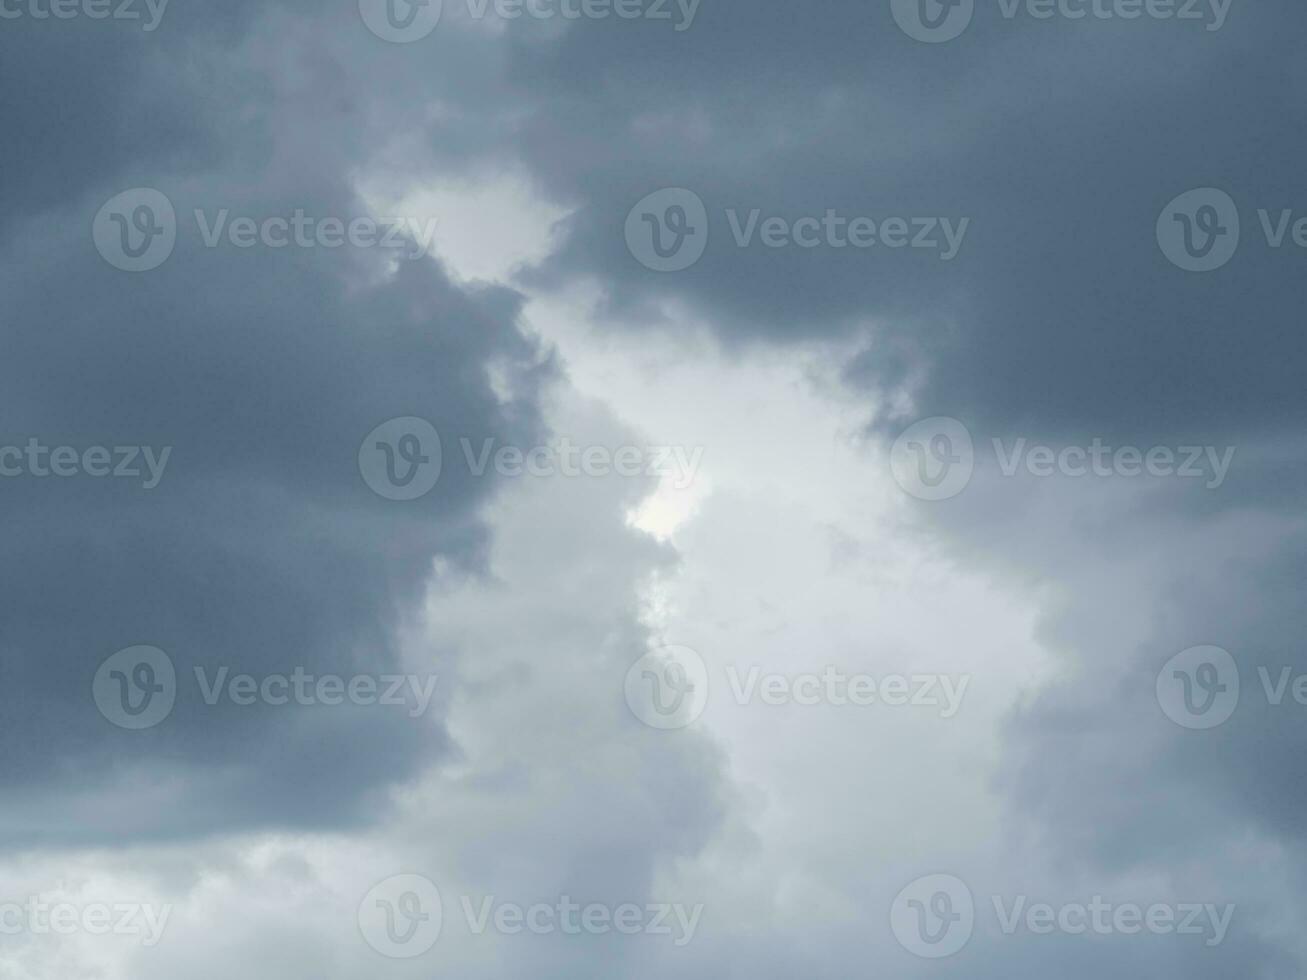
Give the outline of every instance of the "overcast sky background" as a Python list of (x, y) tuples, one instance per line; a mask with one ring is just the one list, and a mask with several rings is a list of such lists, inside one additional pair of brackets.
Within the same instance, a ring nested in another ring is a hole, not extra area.
[[(101, 20), (93, 0), (48, 17), (48, 0), (0, 0), (0, 447), (173, 447), (160, 481), (4, 474), (0, 608), (0, 901), (169, 908), (162, 938), (0, 928), (0, 980), (473, 978), (1152, 977), (1276, 980), (1304, 975), (1306, 705), (1268, 702), (1258, 670), (1304, 672), (1307, 299), (1306, 68), (1299, 49), (1307, 12), (1284, 0), (1131, 3), (851, 0), (623, 1), (642, 16), (517, 17), (451, 0), (425, 37), (385, 40), (373, 0), (140, 0)], [(428, 708), (204, 703), (196, 671), (436, 677)], [(827, 671), (969, 679), (956, 715), (922, 706), (736, 703), (730, 677)], [(691, 942), (659, 935), (475, 934), (460, 904), (702, 904)], [(399, 216), (434, 233), (426, 256), (379, 247), (208, 247), (195, 214), (290, 218), (298, 210), (320, 219)], [(1013, 902), (1235, 907), (1224, 936), (1003, 932), (992, 898)], [(954, 258), (931, 248), (736, 245), (731, 220), (781, 218), (966, 219)], [(578, 447), (680, 447), (694, 474), (543, 476), (471, 471), (461, 445), (537, 447), (564, 439)], [(138, 644), (165, 650), (180, 682), (167, 720), (141, 731), (111, 724), (91, 693), (102, 663)], [(175, 249), (157, 268), (129, 273), (108, 262), (91, 230), (105, 203), (134, 187), (158, 190), (177, 212)], [(360, 471), (360, 449), (383, 422), (415, 416), (433, 424), (444, 448), (439, 481), (416, 501), (387, 500)], [(708, 671), (703, 716), (675, 731), (644, 725), (623, 694), (631, 665), (667, 646), (694, 649)], [(358, 922), (374, 886), (399, 874), (428, 878), (444, 900), (441, 937), (421, 956), (384, 957)], [(971, 939), (950, 958), (926, 959), (891, 928), (896, 897), (929, 874), (965, 881), (976, 901)], [(1003, 472), (1014, 446), (1211, 449), (1203, 476)], [(636, 202), (671, 187), (698, 196), (708, 220), (702, 258), (678, 272), (653, 271), (626, 232)], [(1225, 723), (1196, 731), (1175, 722), (1173, 657), (1207, 645), (1227, 650), (1242, 692)], [(938, 418), (966, 428), (969, 482), (943, 500), (924, 500), (899, 434), (927, 419), (918, 451), (939, 462)], [(1207, 272), (1177, 267), (1172, 201), (1205, 187), (1225, 192), (1188, 214), (1225, 262)], [(961, 33), (921, 40), (923, 10)]]

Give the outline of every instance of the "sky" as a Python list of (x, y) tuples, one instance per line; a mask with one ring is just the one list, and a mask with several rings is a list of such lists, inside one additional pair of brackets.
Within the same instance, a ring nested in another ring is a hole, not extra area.
[(0, 733), (0, 980), (540, 978), (1161, 978), (1287, 980), (1307, 970), (1303, 762), (1307, 742), (1305, 392), (1307, 70), (1295, 46), (1307, 14), (1292, 3), (1195, 0), (0, 0), (0, 521)]

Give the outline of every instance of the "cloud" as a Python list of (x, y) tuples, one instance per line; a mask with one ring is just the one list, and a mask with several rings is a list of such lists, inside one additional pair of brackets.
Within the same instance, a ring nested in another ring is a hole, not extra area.
[[(395, 666), (397, 631), (414, 610), (435, 558), (473, 568), (485, 548), (476, 510), (495, 482), (450, 470), (430, 496), (409, 505), (380, 498), (361, 479), (357, 460), (363, 437), (389, 418), (422, 415), (467, 438), (524, 435), (537, 425), (533, 389), (552, 369), (518, 330), (519, 297), (505, 289), (456, 287), (432, 261), (393, 261), (384, 249), (238, 247), (225, 237), (210, 248), (203, 229), (218, 217), (351, 219), (369, 214), (351, 186), (347, 152), (320, 152), (336, 119), (311, 114), (309, 102), (334, 103), (330, 66), (297, 51), (281, 64), (260, 61), (249, 48), (223, 46), (204, 30), (186, 23), (152, 44), (134, 84), (120, 86), (107, 128), (140, 88), (187, 107), (190, 137), (166, 130), (107, 167), (59, 182), (57, 202), (29, 187), (31, 214), (8, 223), (0, 285), (6, 297), (4, 445), (171, 447), (165, 471), (153, 490), (136, 481), (25, 477), (5, 481), (9, 523), (2, 637), (5, 723), (20, 747), (4, 766), (6, 842), (13, 846), (192, 836), (256, 826), (327, 827), (371, 820), (390, 785), (441, 748), (440, 720), (380, 709), (208, 706), (195, 680), (195, 669), (254, 674), (378, 674)], [(161, 726), (141, 733), (117, 730), (101, 717), (90, 694), (97, 666), (115, 651), (140, 644), (158, 646), (173, 658), (180, 679), (177, 707)], [(121, 273), (96, 253), (88, 230), (99, 206), (126, 186), (150, 186), (169, 196), (178, 216), (177, 245), (163, 266), (140, 274)], [(97, 47), (117, 52), (113, 23), (70, 31), (73, 63), (63, 72), (96, 92)], [(309, 86), (299, 106), (267, 105), (253, 83), (289, 86), (299, 70)], [(38, 151), (80, 159), (78, 144), (42, 132)], [(236, 104), (210, 104), (198, 75), (225, 66), (217, 87)]]
[[(887, 3), (717, 0), (684, 31), (654, 19), (482, 19), (457, 2), (424, 41), (390, 45), (366, 30), (355, 4), (286, 3), (171, 6), (157, 32), (96, 20), (5, 22), (0, 63), (0, 295), (5, 296), (0, 445), (169, 448), (153, 489), (136, 480), (5, 478), (6, 558), (0, 580), (0, 710), (11, 749), (1, 767), (6, 889), (175, 903), (171, 940), (156, 949), (22, 937), (0, 964), (12, 975), (226, 976), (237, 962), (279, 977), (357, 976), (379, 962), (356, 931), (361, 896), (388, 874), (427, 874), (457, 896), (704, 902), (703, 928), (689, 948), (471, 936), (452, 918), (439, 963), (468, 975), (833, 975), (868, 961), (908, 976), (1141, 973), (1294, 976), (1302, 905), (1298, 713), (1257, 703), (1257, 667), (1300, 666), (1302, 340), (1296, 247), (1272, 248), (1260, 212), (1294, 208), (1302, 72), (1292, 46), (1301, 12), (1238, 5), (1218, 31), (1177, 20), (1044, 20), (982, 4), (958, 40), (929, 46), (904, 35)], [(699, 729), (670, 736), (641, 727), (621, 702), (621, 677), (652, 644), (700, 647), (720, 691), (726, 667), (762, 666), (786, 677), (841, 661), (875, 674), (931, 667), (973, 676), (957, 721), (710, 703)], [(917, 963), (887, 928), (894, 894), (917, 874), (947, 870), (968, 879), (977, 897), (1235, 903), (1234, 927), (1218, 949), (1147, 937), (1004, 937), (988, 914), (966, 952), (944, 964)], [(987, 459), (958, 498), (932, 506), (899, 495), (885, 460), (886, 437), (934, 414), (962, 419), (980, 448), (999, 440), (1235, 446), (1235, 463), (1219, 489), (1158, 480), (1007, 477)], [(461, 440), (530, 447), (558, 435), (707, 447), (697, 482), (476, 478), (460, 461)], [(435, 675), (433, 709), (420, 717), (360, 706), (205, 705), (194, 670)], [(1158, 669), (1182, 649), (1212, 642), (1231, 650), (1249, 695), (1226, 726), (1201, 734), (1173, 725), (1154, 696)], [(171, 715), (144, 732), (118, 729), (96, 710), (91, 681), (107, 656), (140, 643), (166, 650), (182, 683)], [(1230, 193), (1242, 222), (1239, 252), (1213, 273), (1184, 273), (1157, 247), (1157, 217), (1180, 192), (1211, 185)], [(444, 439), (444, 469), (431, 493), (406, 504), (373, 493), (357, 462), (363, 438), (391, 418), (427, 418)], [(157, 269), (129, 275), (97, 255), (91, 222), (112, 196), (139, 186), (167, 195), (178, 217), (176, 247)], [(633, 204), (664, 188), (687, 188), (703, 202), (711, 231), (702, 259), (674, 274), (642, 266), (623, 236)], [(266, 220), (380, 218), (378, 207), (436, 229), (435, 258), (405, 260), (382, 248), (276, 246)], [(954, 229), (956, 256), (885, 242), (892, 219)], [(875, 221), (875, 246), (836, 245), (830, 218)], [(207, 230), (252, 218), (249, 248)], [(394, 965), (395, 976), (428, 975), (432, 960)]]

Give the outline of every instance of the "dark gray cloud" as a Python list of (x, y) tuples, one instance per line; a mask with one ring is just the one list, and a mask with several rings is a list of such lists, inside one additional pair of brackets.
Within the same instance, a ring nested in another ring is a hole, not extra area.
[[(428, 761), (441, 740), (438, 709), (417, 720), (396, 709), (204, 705), (192, 669), (255, 674), (376, 674), (395, 669), (397, 635), (437, 557), (475, 567), (484, 539), (475, 511), (495, 483), (451, 466), (430, 496), (409, 504), (381, 499), (361, 479), (356, 458), (365, 435), (388, 418), (425, 416), (452, 437), (523, 439), (535, 428), (534, 388), (552, 369), (516, 330), (520, 299), (506, 290), (461, 291), (432, 260), (402, 261), (392, 275), (384, 250), (206, 247), (193, 212), (350, 218), (368, 213), (348, 185), (352, 145), (324, 154), (314, 142), (331, 134), (331, 115), (291, 132), (282, 106), (263, 103), (280, 70), (241, 54), (234, 38), (176, 12), (178, 20), (146, 36), (114, 23), (32, 24), (4, 37), (6, 70), (23, 76), (27, 58), (43, 63), (52, 85), (6, 85), (6, 188), (22, 206), (8, 211), (0, 289), (5, 298), (4, 445), (173, 447), (159, 486), (146, 491), (141, 480), (15, 477), (3, 480), (6, 548), (2, 637), (5, 729), (14, 747), (3, 765), (5, 841), (19, 845), (195, 834), (265, 825), (330, 826), (374, 817), (387, 785)], [(170, 719), (148, 732), (119, 731), (100, 717), (89, 694), (96, 669), (111, 653), (141, 643), (167, 650), (180, 674), (178, 704)], [(156, 187), (170, 197), (180, 219), (176, 251), (159, 269), (133, 276), (112, 267), (94, 250), (90, 221), (107, 198), (133, 185)], [(328, 81), (330, 64), (288, 54), (312, 85), (310, 101), (349, 119)], [(491, 388), (492, 362), (515, 394), (507, 403)]]
[[(602, 22), (573, 30), (564, 42), (526, 60), (524, 94), (537, 110), (522, 137), (526, 155), (559, 196), (578, 205), (568, 245), (553, 260), (556, 273), (598, 272), (620, 310), (678, 295), (706, 312), (728, 338), (798, 339), (867, 322), (929, 366), (919, 400), (932, 410), (1004, 428), (1032, 422), (1055, 432), (1228, 430), (1301, 421), (1304, 344), (1294, 324), (1303, 300), (1300, 248), (1271, 249), (1258, 239), (1257, 209), (1296, 208), (1295, 134), (1301, 127), (1303, 77), (1291, 50), (1301, 11), (1236, 4), (1219, 32), (1176, 21), (1089, 22), (1004, 20), (995, 4), (980, 4), (971, 31), (950, 44), (922, 45), (903, 35), (886, 4), (719, 3), (705, 6), (691, 30), (678, 35)], [(736, 248), (724, 212), (728, 207), (794, 219), (834, 209), (844, 216), (967, 216), (972, 224), (959, 257), (946, 264), (912, 251)], [(1243, 212), (1244, 244), (1232, 265), (1210, 277), (1186, 275), (1166, 262), (1154, 238), (1154, 223), (1168, 200), (1197, 185), (1227, 188)], [(676, 276), (653, 274), (629, 259), (619, 237), (627, 210), (651, 190), (672, 185), (693, 189), (708, 205), (712, 238), (701, 262)], [(906, 383), (897, 360), (873, 355), (855, 376), (891, 389)]]
[[(524, 299), (512, 290), (458, 285), (432, 260), (390, 264), (374, 250), (205, 248), (192, 213), (362, 215), (354, 182), (364, 170), (419, 185), (425, 177), (524, 175), (534, 192), (569, 209), (555, 253), (521, 279), (531, 289), (597, 282), (610, 330), (665, 328), (668, 301), (681, 302), (731, 349), (866, 336), (844, 376), (873, 400), (899, 397), (877, 423), (883, 432), (916, 415), (957, 415), (977, 437), (1236, 444), (1241, 455), (1223, 488), (1002, 480), (986, 468), (963, 496), (929, 513), (956, 556), (1041, 600), (1040, 639), (1066, 671), (1029, 697), (1007, 726), (998, 783), (1015, 825), (1073, 870), (1160, 877), (1195, 888), (1194, 855), (1213, 855), (1201, 900), (1241, 902), (1240, 929), (1216, 951), (1169, 943), (1035, 943), (987, 937), (931, 975), (1151, 974), (1292, 976), (1292, 951), (1271, 933), (1276, 899), (1244, 881), (1233, 847), (1248, 835), (1285, 852), (1291, 904), (1300, 904), (1302, 714), (1248, 702), (1217, 732), (1185, 732), (1163, 716), (1152, 691), (1158, 669), (1180, 649), (1207, 642), (1229, 648), (1254, 692), (1257, 666), (1299, 665), (1307, 562), (1299, 518), (1303, 422), (1302, 249), (1267, 247), (1256, 214), (1307, 204), (1297, 172), (1306, 77), (1295, 48), (1304, 11), (1236, 1), (1221, 31), (1179, 22), (1006, 19), (982, 1), (971, 29), (951, 44), (920, 45), (896, 27), (887, 2), (707, 0), (686, 32), (660, 22), (469, 25), (449, 1), (445, 23), (423, 43), (388, 46), (364, 30), (354, 5), (173, 3), (159, 32), (90, 21), (0, 24), (1, 444), (172, 446), (166, 477), (153, 491), (126, 480), (2, 480), (6, 532), (0, 616), (0, 713), (11, 749), (0, 764), (0, 828), (11, 847), (174, 839), (255, 828), (331, 829), (373, 823), (388, 805), (387, 790), (448, 751), (441, 701), (427, 718), (380, 710), (207, 707), (187, 682), (170, 719), (148, 732), (118, 731), (94, 711), (90, 682), (103, 658), (135, 643), (165, 648), (185, 680), (197, 666), (251, 673), (380, 673), (400, 667), (400, 643), (437, 557), (477, 574), (488, 546), (479, 510), (496, 488), (453, 466), (423, 501), (400, 505), (370, 493), (354, 462), (362, 437), (390, 417), (426, 416), (449, 435), (523, 442), (540, 434), (539, 387), (558, 376), (552, 360), (518, 329)], [(674, 775), (640, 759), (655, 807), (599, 769), (552, 808), (554, 838), (507, 827), (506, 843), (560, 854), (546, 879), (598, 893), (649, 890), (659, 863), (693, 855), (730, 824), (719, 759), (680, 748)], [(951, 262), (916, 250), (735, 247), (726, 214), (967, 218), (967, 239)], [(182, 220), (176, 252), (160, 269), (128, 276), (95, 254), (90, 221), (110, 195), (140, 185), (166, 192)], [(1200, 185), (1227, 189), (1240, 209), (1244, 241), (1230, 265), (1204, 276), (1180, 271), (1158, 250), (1153, 225), (1172, 197)], [(654, 274), (627, 253), (622, 227), (634, 202), (663, 187), (689, 187), (706, 202), (713, 236), (701, 261), (679, 274)], [(788, 975), (810, 960), (780, 949), (733, 953), (709, 945), (694, 963), (710, 976), (749, 960), (759, 975)], [(495, 798), (531, 805), (532, 771), (507, 765), (482, 778)], [(841, 933), (811, 961), (843, 976), (858, 938)], [(869, 867), (860, 899), (879, 923), (886, 895), (882, 869)], [(626, 822), (603, 838), (607, 814), (583, 810), (599, 798)], [(634, 646), (643, 632), (625, 617), (609, 631)], [(561, 975), (581, 975), (565, 954), (548, 962)], [(466, 871), (494, 858), (471, 846)]]

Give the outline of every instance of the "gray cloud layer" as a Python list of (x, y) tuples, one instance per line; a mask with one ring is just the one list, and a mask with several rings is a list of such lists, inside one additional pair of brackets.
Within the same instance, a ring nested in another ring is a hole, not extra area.
[[(963, 497), (928, 513), (954, 555), (1047, 598), (1039, 637), (1067, 668), (1009, 720), (998, 787), (1014, 820), (1070, 868), (1157, 876), (1239, 898), (1253, 920), (1216, 952), (1182, 945), (982, 943), (932, 976), (1146, 973), (1191, 977), (1294, 975), (1293, 954), (1271, 933), (1282, 907), (1243, 878), (1235, 846), (1250, 836), (1284, 854), (1290, 907), (1301, 912), (1301, 715), (1247, 708), (1219, 732), (1186, 733), (1160, 715), (1151, 684), (1168, 657), (1200, 642), (1228, 647), (1251, 683), (1258, 665), (1301, 664), (1301, 590), (1307, 574), (1300, 501), (1304, 422), (1301, 249), (1266, 247), (1256, 211), (1298, 207), (1305, 82), (1296, 44), (1307, 15), (1298, 6), (1237, 3), (1219, 32), (1176, 21), (1008, 20), (982, 2), (970, 31), (951, 44), (919, 45), (896, 28), (887, 3), (707, 0), (687, 32), (659, 22), (469, 25), (452, 2), (437, 33), (418, 45), (388, 46), (362, 29), (354, 4), (236, 3), (213, 9), (175, 2), (158, 33), (93, 21), (0, 23), (1, 443), (173, 446), (166, 479), (148, 493), (129, 481), (6, 480), (0, 655), (0, 715), (12, 749), (0, 764), (0, 830), (9, 849), (184, 839), (245, 830), (368, 828), (391, 806), (387, 791), (451, 751), (443, 719), (373, 711), (304, 712), (206, 707), (191, 688), (165, 726), (142, 734), (115, 730), (94, 711), (87, 694), (97, 665), (117, 649), (145, 642), (168, 650), (184, 677), (197, 665), (260, 673), (391, 671), (436, 557), (475, 574), (488, 547), (480, 513), (497, 488), (453, 468), (423, 502), (397, 505), (369, 492), (354, 465), (360, 439), (383, 420), (415, 414), (467, 438), (525, 442), (540, 435), (539, 393), (556, 366), (519, 328), (523, 298), (513, 290), (456, 283), (432, 260), (389, 266), (374, 252), (204, 248), (191, 212), (363, 214), (355, 183), (361, 171), (422, 177), (523, 172), (537, 194), (570, 209), (553, 255), (521, 278), (523, 289), (597, 282), (610, 330), (675, 326), (669, 303), (708, 323), (729, 350), (865, 335), (844, 376), (878, 406), (880, 435), (919, 415), (955, 415), (988, 437), (1237, 444), (1239, 461), (1222, 490), (1024, 485), (983, 473)], [(950, 263), (912, 251), (735, 248), (724, 212), (968, 217), (968, 240)], [(683, 810), (659, 814), (691, 841), (642, 852), (650, 827), (591, 846), (592, 823), (565, 847), (553, 880), (644, 891), (658, 861), (686, 856), (729, 827), (724, 775), (711, 758), (676, 784)], [(169, 262), (140, 277), (120, 273), (97, 256), (87, 229), (103, 201), (132, 186), (155, 186), (172, 198), (185, 229)], [(1180, 272), (1158, 250), (1153, 223), (1173, 196), (1199, 185), (1225, 188), (1240, 206), (1245, 240), (1231, 265), (1207, 276)], [(621, 238), (628, 209), (650, 191), (693, 188), (708, 206), (713, 236), (702, 262), (679, 274), (657, 275), (633, 260)], [(759, 975), (781, 975), (783, 949), (704, 953), (703, 976), (749, 959)], [(560, 959), (557, 975), (597, 975), (620, 967), (599, 956), (581, 968)], [(833, 975), (858, 953), (813, 954)], [(503, 770), (504, 799), (531, 774)], [(628, 821), (640, 804), (614, 791)]]
[[(404, 262), (390, 279), (380, 251), (206, 248), (192, 212), (350, 217), (367, 213), (348, 185), (347, 169), (358, 152), (332, 125), (351, 118), (334, 93), (328, 66), (297, 55), (307, 88), (295, 109), (265, 100), (279, 73), (227, 36), (181, 16), (158, 35), (128, 34), (114, 22), (33, 25), (4, 44), (20, 53), (5, 113), (8, 152), (22, 154), (18, 180), (5, 183), (22, 206), (5, 211), (4, 445), (173, 447), (164, 478), (148, 492), (135, 480), (6, 479), (8, 525), (2, 636), (6, 726), (23, 750), (7, 755), (5, 840), (15, 844), (200, 834), (252, 825), (329, 826), (373, 817), (385, 785), (404, 776), (438, 737), (439, 721), (379, 710), (297, 712), (203, 704), (193, 668), (241, 673), (381, 673), (394, 666), (395, 629), (418, 596), (435, 556), (474, 566), (483, 543), (474, 510), (494, 484), (452, 469), (432, 496), (410, 505), (380, 499), (361, 480), (355, 460), (364, 435), (393, 416), (427, 416), (470, 438), (524, 436), (533, 428), (533, 378), (549, 369), (516, 330), (519, 300), (506, 290), (460, 291), (430, 262)], [(133, 644), (154, 644), (171, 654), (183, 681), (177, 709), (164, 726), (141, 734), (110, 728), (89, 701), (90, 682), (103, 658)], [(89, 222), (105, 199), (130, 186), (152, 186), (169, 195), (179, 214), (178, 247), (162, 268), (132, 276), (110, 267), (92, 248)], [(520, 400), (501, 404), (485, 368), (499, 364)], [(53, 93), (35, 84), (35, 63), (58, 64)]]

